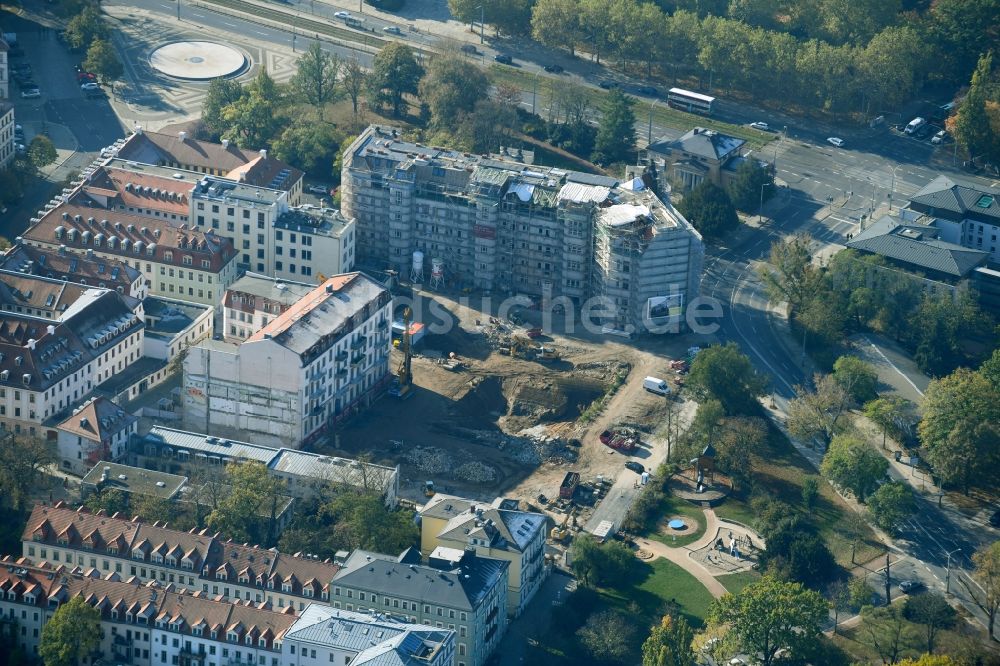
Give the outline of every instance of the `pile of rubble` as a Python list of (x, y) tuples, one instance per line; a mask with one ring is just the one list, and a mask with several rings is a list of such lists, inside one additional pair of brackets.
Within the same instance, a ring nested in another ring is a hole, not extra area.
[(453, 478), (469, 482), (479, 483), (494, 482), (497, 478), (497, 472), (496, 468), (477, 461), (472, 461), (461, 465), (454, 469), (452, 473)]
[(405, 460), (422, 472), (428, 475), (441, 475), (453, 469), (455, 464), (453, 458), (446, 452), (442, 449), (434, 447), (422, 447), (418, 446), (409, 450), (404, 456)]

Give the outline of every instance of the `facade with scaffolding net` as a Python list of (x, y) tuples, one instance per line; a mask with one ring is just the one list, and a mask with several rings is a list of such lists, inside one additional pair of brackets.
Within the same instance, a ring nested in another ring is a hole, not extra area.
[(602, 323), (615, 330), (640, 330), (682, 319), (681, 310), (698, 292), (703, 259), (702, 237), (677, 210), (647, 189), (641, 179), (620, 179), (435, 148), (407, 141), (393, 128), (369, 126), (344, 153), (340, 206), (345, 217), (357, 219), (357, 255), (361, 264), (379, 270), (392, 269), (402, 275), (420, 274), (413, 262), (427, 258), (443, 276), (446, 288), (567, 299), (577, 306), (594, 297), (603, 298)]

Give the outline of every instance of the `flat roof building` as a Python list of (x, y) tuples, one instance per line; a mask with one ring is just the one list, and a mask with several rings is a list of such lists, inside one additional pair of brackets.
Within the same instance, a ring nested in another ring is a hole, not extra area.
[(188, 482), (188, 477), (110, 462), (98, 462), (81, 480), (81, 493), (83, 499), (93, 493), (109, 490), (116, 490), (130, 496), (135, 494), (152, 496), (164, 500), (172, 500), (178, 497), (182, 489)]

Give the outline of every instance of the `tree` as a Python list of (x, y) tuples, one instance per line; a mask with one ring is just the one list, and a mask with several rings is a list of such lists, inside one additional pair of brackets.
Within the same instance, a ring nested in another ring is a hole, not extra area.
[(226, 483), (232, 490), (218, 502), (207, 518), (207, 525), (235, 541), (271, 545), (276, 531), (276, 520), (285, 490), (285, 483), (271, 475), (263, 464), (256, 462), (228, 465), (226, 469)]
[(900, 661), (896, 662), (897, 666), (959, 666), (960, 663), (966, 663), (956, 661), (951, 657), (947, 655), (940, 655), (923, 654), (918, 659), (907, 658)]
[(597, 163), (606, 165), (621, 162), (630, 162), (635, 153), (636, 140), (635, 129), (635, 115), (632, 108), (633, 104), (632, 99), (617, 88), (608, 93), (602, 105), (601, 116), (596, 138), (593, 159)]
[(958, 107), (953, 126), (955, 138), (968, 152), (971, 159), (993, 151), (994, 143), (993, 131), (987, 113), (988, 88), (991, 84), (992, 51), (980, 55), (967, 95)]
[(622, 613), (614, 610), (604, 610), (591, 615), (577, 633), (580, 642), (592, 658), (601, 662), (620, 663), (627, 663), (637, 637), (636, 624)]
[(899, 606), (891, 604), (883, 607), (864, 606), (861, 610), (861, 630), (858, 637), (860, 641), (871, 647), (879, 656), (884, 664), (894, 664), (898, 662), (903, 652), (911, 641), (911, 632), (904, 621), (902, 610)]
[(220, 77), (212, 80), (209, 85), (202, 109), (202, 121), (212, 134), (211, 138), (216, 139), (224, 133), (228, 127), (223, 116), (224, 110), (229, 106), (239, 101), (244, 93), (242, 86), (235, 80)]
[(29, 144), (27, 153), (29, 159), (36, 169), (40, 169), (55, 162), (58, 157), (54, 144), (46, 135), (36, 135)]
[(821, 589), (836, 572), (836, 563), (830, 550), (809, 525), (796, 515), (773, 519), (763, 526), (761, 533), (768, 547), (759, 556), (760, 564), (769, 572), (783, 579), (797, 582), (815, 589)]
[(432, 60), (419, 84), (419, 95), (421, 100), (429, 105), (432, 123), (435, 127), (454, 129), (458, 127), (464, 115), (472, 112), (478, 102), (484, 100), (488, 97), (490, 82), (483, 70), (468, 61), (445, 57), (437, 57)]
[(859, 578), (855, 577), (850, 579), (847, 583), (851, 601), (851, 609), (858, 610), (872, 604), (873, 592), (867, 581), (863, 578)]
[(734, 177), (728, 185), (727, 192), (732, 202), (737, 209), (745, 213), (758, 212), (764, 202), (770, 199), (774, 193), (774, 177), (772, 169), (755, 159), (751, 158), (743, 161), (738, 168)]
[(323, 50), (319, 42), (315, 40), (300, 57), (296, 65), (296, 71), (290, 82), (293, 91), (304, 99), (311, 105), (317, 108), (320, 120), (323, 119), (324, 106), (329, 103), (335, 101), (338, 87), (338, 78), (341, 68), (341, 62), (339, 57)]
[(89, 6), (84, 8), (67, 23), (64, 35), (66, 42), (72, 49), (77, 50), (88, 48), (94, 41), (106, 39), (108, 35), (108, 29), (101, 16), (98, 7)]
[(993, 640), (996, 615), (1000, 607), (1000, 540), (977, 551), (972, 555), (973, 571), (972, 576), (979, 585), (979, 592), (974, 591), (963, 578), (958, 576), (976, 604), (986, 613), (988, 620), (988, 636)]
[(582, 42), (582, 33), (580, 23), (581, 12), (579, 0), (538, 0), (532, 12), (531, 24), (532, 28), (532, 35), (535, 40), (549, 47), (561, 47), (569, 49), (571, 55), (575, 54), (575, 48), (577, 44)]
[(423, 68), (418, 64), (410, 47), (400, 42), (390, 42), (376, 55), (373, 64), (373, 70), (369, 78), (369, 82), (375, 95), (375, 103), (380, 106), (387, 104), (391, 107), (393, 116), (399, 117), (405, 94), (417, 94), (420, 80), (423, 75)]
[(720, 401), (729, 415), (752, 413), (758, 409), (757, 398), (765, 394), (767, 380), (757, 372), (747, 356), (741, 352), (735, 343), (730, 342), (725, 345), (714, 345), (699, 352), (692, 361), (688, 379), (688, 386), (701, 401), (714, 398)]
[(416, 543), (419, 535), (411, 512), (400, 510), (394, 511), (389, 509), (378, 492), (352, 492), (348, 491), (340, 494), (330, 503), (322, 507), (321, 514), (331, 525), (330, 530), (340, 549), (352, 550), (356, 549), (379, 550), (390, 552), (400, 552)]
[(801, 490), (801, 495), (803, 507), (807, 512), (812, 511), (819, 496), (819, 481), (815, 476), (810, 476), (803, 479)]
[(512, 129), (517, 122), (516, 108), (501, 104), (491, 99), (483, 99), (476, 103), (473, 112), (464, 116), (460, 134), (466, 136), (474, 152), (479, 153), (487, 153), (497, 150), (510, 135)]
[(855, 403), (860, 404), (873, 400), (877, 397), (878, 376), (874, 366), (854, 356), (845, 355), (838, 358), (834, 363), (832, 377), (850, 396)]
[(954, 625), (957, 615), (955, 610), (939, 592), (929, 591), (925, 593), (908, 597), (904, 607), (904, 616), (910, 621), (924, 625), (926, 638), (926, 649), (928, 653), (933, 653), (937, 636), (940, 630), (949, 628)]
[(95, 74), (101, 79), (102, 83), (107, 84), (113, 80), (120, 78), (124, 72), (124, 68), (120, 58), (111, 43), (102, 39), (97, 39), (89, 46), (83, 65), (86, 70)]
[(29, 435), (8, 433), (0, 442), (0, 502), (16, 510), (20, 510), (27, 505), (33, 492), (37, 491), (40, 485), (39, 480), (42, 469), (55, 461), (54, 443)]
[(834, 633), (838, 633), (839, 625), (839, 615), (843, 612), (850, 610), (852, 601), (850, 588), (845, 580), (835, 580), (828, 588), (828, 596), (830, 600), (831, 607), (834, 612)]
[(828, 443), (845, 428), (841, 420), (851, 403), (850, 394), (829, 375), (815, 375), (815, 391), (803, 386), (795, 386), (797, 397), (789, 403), (787, 424), (789, 431), (794, 437), (810, 442), (819, 437), (824, 443)]
[(323, 122), (313, 122), (303, 118), (299, 118), (286, 128), (273, 145), (274, 153), (278, 158), (315, 177), (326, 180), (332, 177), (331, 170), (338, 154), (344, 137), (342, 133), (331, 124)]
[(832, 483), (843, 491), (852, 493), (862, 504), (877, 487), (879, 483), (885, 476), (888, 469), (888, 461), (879, 453), (871, 448), (868, 444), (857, 438), (849, 435), (840, 435), (833, 438), (820, 466), (821, 473)]
[(112, 488), (105, 488), (89, 495), (83, 503), (92, 514), (102, 510), (108, 515), (113, 515), (116, 513), (120, 513), (124, 514), (128, 509), (128, 499), (125, 493), (120, 490)]
[(357, 117), (359, 110), (359, 101), (362, 94), (368, 85), (368, 75), (357, 59), (346, 60), (342, 65), (341, 86), (352, 103), (352, 109), (354, 117)]
[(821, 274), (812, 262), (809, 238), (803, 235), (797, 235), (775, 242), (771, 247), (768, 264), (758, 268), (758, 273), (771, 299), (778, 302), (787, 302), (790, 312), (794, 313), (810, 301), (816, 292), (821, 280)]
[(101, 624), (100, 613), (86, 602), (82, 596), (77, 596), (60, 605), (49, 621), (43, 626), (39, 646), (39, 653), (46, 666), (74, 666), (80, 663), (99, 647), (101, 638)]
[(864, 517), (861, 513), (853, 511), (849, 511), (844, 518), (843, 523), (844, 531), (844, 535), (851, 545), (851, 563), (855, 565), (856, 552), (858, 547), (863, 543), (867, 536), (868, 532), (868, 525)]
[(634, 564), (634, 555), (624, 544), (614, 541), (599, 545), (590, 534), (576, 537), (571, 548), (571, 567), (579, 579), (586, 585), (615, 584), (626, 579)]
[(692, 645), (694, 638), (694, 634), (690, 626), (682, 616), (663, 615), (659, 624), (653, 627), (649, 636), (642, 645), (642, 666), (689, 666), (692, 662)]
[(762, 666), (771, 666), (779, 650), (786, 649), (794, 653), (817, 638), (820, 633), (820, 623), (827, 618), (827, 604), (818, 593), (804, 588), (798, 583), (783, 582), (772, 576), (768, 575), (746, 587), (736, 595), (728, 594), (713, 602), (711, 610), (712, 621), (727, 623), (740, 651), (760, 658)]
[(918, 428), (921, 443), (927, 452), (927, 457), (937, 476), (946, 484), (957, 485), (967, 493), (972, 485), (988, 483), (995, 478), (999, 452), (996, 446), (997, 426), (1000, 421), (1000, 390), (980, 374), (961, 367), (950, 375), (931, 382), (925, 395), (922, 419)]
[(275, 115), (280, 103), (280, 93), (276, 84), (265, 68), (261, 68), (254, 80), (246, 87), (245, 92), (240, 98), (223, 109), (222, 116), (227, 129), (222, 136), (235, 142), (242, 148), (268, 146), (280, 127), (280, 119)]
[(684, 215), (707, 240), (716, 240), (735, 230), (739, 226), (740, 222), (736, 209), (725, 190), (706, 179), (685, 194), (678, 206), (679, 211)]
[(890, 534), (897, 534), (902, 521), (914, 512), (916, 507), (912, 491), (909, 485), (898, 481), (892, 481), (883, 484), (874, 492), (868, 500), (868, 512), (875, 524)]
[(901, 441), (911, 432), (916, 421), (913, 403), (899, 396), (889, 395), (872, 400), (864, 405), (864, 415), (882, 430), (882, 448), (885, 449), (887, 436), (892, 436), (894, 440)]
[(753, 455), (759, 452), (767, 437), (767, 427), (765, 422), (757, 417), (729, 417), (722, 424), (721, 433), (715, 444), (717, 451), (719, 465), (732, 476), (748, 484), (752, 483)]
[(995, 389), (1000, 390), (1000, 346), (992, 352), (991, 357), (983, 362), (978, 371), (981, 376), (989, 381)]

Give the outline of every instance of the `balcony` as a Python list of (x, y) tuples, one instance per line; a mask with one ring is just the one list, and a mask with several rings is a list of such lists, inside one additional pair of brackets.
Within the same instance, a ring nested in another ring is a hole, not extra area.
[(353, 350), (361, 349), (367, 344), (367, 340), (366, 336), (359, 336), (351, 343), (350, 348)]
[(364, 354), (354, 354), (351, 358), (351, 366), (354, 367), (364, 364), (366, 357)]

